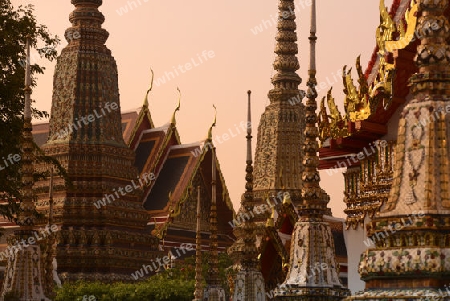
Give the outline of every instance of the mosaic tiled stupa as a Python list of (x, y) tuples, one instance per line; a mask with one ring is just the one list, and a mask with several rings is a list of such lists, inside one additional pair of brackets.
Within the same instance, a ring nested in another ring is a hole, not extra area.
[[(52, 106), (48, 140), (42, 147), (46, 155), (54, 157), (66, 169), (70, 184), (66, 186), (62, 177), (54, 180), (54, 223), (60, 226), (57, 248), (55, 253), (59, 276), (64, 280), (86, 279), (107, 281), (131, 279), (131, 274), (161, 254), (158, 250), (158, 239), (149, 235), (144, 229), (149, 219), (148, 215), (142, 206), (140, 182), (150, 181), (150, 178), (141, 178), (134, 164), (134, 153), (124, 142), (122, 135), (117, 66), (111, 52), (105, 45), (109, 33), (101, 26), (105, 18), (97, 8), (102, 4), (102, 0), (71, 0), (76, 9), (69, 16), (72, 26), (66, 30), (68, 44), (62, 51), (57, 61), (54, 76)], [(48, 197), (49, 185), (48, 181), (41, 181), (35, 185), (38, 193), (37, 209), (44, 213), (49, 211)], [(94, 203), (103, 199), (106, 204), (100, 208), (95, 208)], [(48, 171), (50, 167), (46, 165), (39, 167), (41, 171)], [(126, 187), (132, 184), (132, 190)]]
[(450, 273), (450, 173), (448, 167), (450, 152), (448, 142), (450, 138), (449, 126), (450, 116), (446, 110), (450, 104), (450, 49), (449, 45), (450, 27), (447, 11), (449, 7), (448, 0), (417, 0), (417, 20), (416, 31), (422, 34), (415, 58), (419, 70), (409, 78), (413, 97), (402, 110), (398, 127), (397, 146), (395, 152), (395, 165), (392, 186), (388, 199), (381, 207), (380, 212), (367, 226), (368, 234), (376, 244), (362, 254), (359, 268), (359, 272), (367, 287), (347, 300), (388, 300), (393, 299), (401, 301), (420, 300), (450, 300), (448, 289)]

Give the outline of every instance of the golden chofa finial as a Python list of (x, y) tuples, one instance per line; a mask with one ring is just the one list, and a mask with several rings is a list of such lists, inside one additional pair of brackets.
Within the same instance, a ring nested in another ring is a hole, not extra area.
[(287, 192), (284, 193), (283, 202), (281, 202), (285, 205), (288, 205), (292, 203), (290, 196), (291, 195)]
[(177, 86), (177, 90), (179, 94), (178, 103), (178, 104), (173, 113), (171, 120), (171, 124), (175, 126), (176, 124), (176, 117), (175, 119), (176, 112), (180, 110), (181, 98), (181, 92), (179, 88)]
[(153, 85), (154, 77), (154, 73), (152, 69), (151, 70), (151, 74), (152, 74), (150, 86), (146, 93), (146, 95), (144, 101), (144, 105), (142, 106), (147, 107), (148, 107), (148, 95), (152, 89)]
[(275, 227), (274, 223), (275, 213), (275, 207), (273, 207), (272, 210), (271, 216), (267, 219), (266, 226), (267, 227)]
[(213, 123), (209, 129), (208, 133), (207, 140), (211, 142), (212, 140), (212, 128), (216, 126), (217, 109), (216, 108), (214, 104), (213, 103), (213, 107), (215, 111), (215, 114)]

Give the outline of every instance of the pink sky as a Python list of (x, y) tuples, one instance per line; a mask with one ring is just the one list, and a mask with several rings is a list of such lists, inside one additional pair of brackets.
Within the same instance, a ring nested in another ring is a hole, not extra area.
[[(107, 45), (118, 63), (121, 112), (135, 110), (141, 106), (150, 81), (150, 67), (155, 71), (155, 83), (149, 99), (152, 116), (155, 126), (161, 126), (169, 121), (178, 99), (177, 85), (182, 93), (181, 110), (177, 115), (177, 126), (183, 143), (191, 143), (204, 139), (213, 120), (213, 103), (218, 108), (217, 125), (212, 134), (221, 136), (232, 131), (235, 137), (221, 143), (216, 139), (217, 154), (235, 209), (239, 208), (240, 196), (244, 190), (245, 152), (245, 134), (236, 134), (236, 127), (246, 119), (246, 90), (252, 90), (254, 138), (260, 117), (268, 102), (267, 93), (272, 87), (270, 80), (273, 73), (274, 47), (276, 27), (274, 20), (277, 14), (278, 0), (212, 1), (206, 0), (182, 1), (117, 0), (104, 2), (100, 9), (106, 19), (103, 26), (110, 34)], [(318, 92), (320, 100), (332, 84), (336, 100), (343, 113), (342, 83), (339, 70), (345, 65), (354, 66), (356, 57), (360, 54), (364, 69), (375, 46), (375, 30), (379, 23), (378, 0), (367, 0), (323, 1), (317, 0), (317, 78), (322, 87)], [(53, 34), (63, 37), (65, 29), (71, 26), (68, 17), (73, 8), (69, 0), (12, 0), (13, 5), (34, 3), (38, 22), (46, 25)], [(308, 42), (310, 9), (308, 0), (295, 0), (299, 41), (300, 76), (304, 79), (300, 89), (305, 89), (309, 56)], [(322, 186), (331, 196), (330, 206), (334, 216), (344, 217), (343, 188), (343, 177), (341, 173), (328, 174), (321, 171)], [(38, 77), (38, 86), (32, 95), (38, 109), (50, 111), (54, 63), (48, 63), (45, 75)], [(177, 68), (191, 62), (191, 70)], [(165, 75), (172, 71), (176, 77), (169, 80)], [(256, 26), (261, 26), (262, 32), (254, 33)], [(392, 0), (386, 0), (386, 6), (390, 7)], [(166, 84), (161, 84), (161, 77), (166, 78)], [(64, 40), (60, 49), (68, 43)], [(124, 13), (125, 6), (129, 11)]]

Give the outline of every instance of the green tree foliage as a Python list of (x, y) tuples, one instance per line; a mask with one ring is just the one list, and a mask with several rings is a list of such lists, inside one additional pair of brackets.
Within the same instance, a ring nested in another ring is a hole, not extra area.
[[(228, 281), (228, 277), (236, 274), (230, 268), (233, 263), (231, 259), (228, 254), (224, 253), (219, 253), (218, 261), (219, 269), (219, 278), (227, 296), (227, 300), (228, 300), (230, 289)], [(208, 276), (210, 257), (210, 253), (205, 251), (202, 255), (202, 273), (204, 281), (203, 282), (204, 288), (206, 285), (206, 280)], [(188, 277), (195, 278), (195, 256), (185, 258), (185, 263), (187, 267), (187, 272), (191, 271)]]
[[(161, 272), (144, 280), (130, 283), (118, 283), (106, 284), (98, 282), (89, 282), (81, 281), (74, 283), (65, 283), (61, 288), (57, 289), (57, 296), (55, 301), (59, 301), (74, 300), (78, 301), (89, 300), (90, 297), (97, 301), (145, 301), (149, 300), (156, 301), (191, 301), (193, 297), (195, 281), (195, 256), (186, 258), (184, 261), (177, 262), (176, 267)], [(219, 256), (219, 272), (221, 281), (226, 293), (229, 292), (226, 273), (227, 268), (231, 265), (231, 261), (227, 254), (221, 253)], [(204, 279), (207, 277), (209, 253), (203, 253), (203, 262), (202, 267)], [(204, 280), (203, 287), (207, 286)]]
[(164, 272), (145, 280), (133, 283), (120, 283), (106, 284), (98, 282), (87, 282), (81, 281), (74, 283), (65, 283), (62, 288), (57, 291), (56, 301), (77, 300), (75, 301), (89, 300), (89, 296), (93, 296), (93, 300), (100, 301), (136, 301), (140, 300), (167, 301), (190, 301), (193, 299), (194, 283), (194, 279), (187, 279), (182, 277), (178, 278), (168, 272)]
[[(22, 157), (20, 145), (23, 122), (24, 98), (24, 85), (26, 58), (26, 41), (29, 36), (33, 48), (40, 56), (52, 61), (57, 55), (56, 47), (59, 43), (58, 37), (50, 34), (46, 26), (39, 24), (33, 14), (34, 9), (31, 5), (14, 8), (9, 0), (0, 0), (0, 121), (0, 199), (8, 201), (8, 205), (0, 206), (0, 214), (13, 221), (19, 206), (16, 200), (20, 200), (20, 190), (21, 186), (20, 175), (20, 160), (16, 161), (11, 159), (14, 155)], [(44, 72), (44, 68), (35, 63), (31, 60), (31, 70), (33, 75)], [(47, 117), (48, 113), (32, 108), (33, 118), (40, 118)], [(32, 77), (32, 85), (36, 85), (35, 76)]]

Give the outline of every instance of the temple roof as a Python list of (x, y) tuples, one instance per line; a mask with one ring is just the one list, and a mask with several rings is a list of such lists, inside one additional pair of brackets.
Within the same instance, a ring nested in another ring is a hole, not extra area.
[[(133, 149), (136, 155), (135, 164), (142, 179), (144, 174), (155, 174), (155, 179), (144, 186), (143, 201), (144, 208), (148, 210), (151, 216), (150, 220), (158, 220), (157, 227), (150, 227), (156, 231), (152, 232), (162, 239), (172, 224), (173, 218), (180, 214), (181, 206), (187, 199), (195, 177), (200, 174), (204, 176), (207, 170), (211, 168), (211, 158), (210, 151), (211, 145), (205, 145), (203, 141), (190, 144), (181, 144), (179, 135), (172, 116), (171, 122), (159, 127), (154, 127), (146, 101), (141, 110), (122, 113), (122, 132), (125, 143)], [(219, 229), (232, 238), (232, 227), (227, 223), (233, 219), (234, 211), (220, 167), (217, 161), (218, 189), (218, 201), (217, 205)], [(49, 123), (33, 124), (33, 136), (38, 146), (42, 145), (47, 141), (49, 127)], [(206, 177), (204, 181), (206, 186), (210, 185), (211, 181)]]
[[(163, 237), (165, 232), (179, 216), (184, 214), (183, 209), (192, 198), (191, 193), (192, 189), (200, 179), (209, 199), (211, 195), (210, 187), (211, 179), (211, 149), (209, 146), (196, 143), (189, 145), (174, 145), (170, 147), (167, 154), (162, 167), (156, 174), (156, 179), (153, 185), (144, 191), (145, 197), (144, 206), (153, 216), (160, 217), (163, 222), (156, 225), (154, 235), (159, 237)], [(226, 234), (232, 237), (232, 228), (229, 222), (234, 218), (234, 211), (223, 176), (218, 161), (216, 161), (217, 172), (217, 200), (218, 226), (222, 234)], [(206, 222), (208, 218), (204, 217)]]
[[(391, 22), (395, 24), (402, 24), (403, 28), (402, 32), (393, 29), (392, 35), (387, 39), (376, 40), (373, 53), (364, 73), (357, 58), (356, 69), (358, 73), (358, 87), (354, 86), (351, 74), (344, 69), (344, 75), (343, 79), (345, 96), (344, 105), (346, 114), (342, 116), (338, 110), (331, 95), (326, 96), (330, 113), (325, 113), (326, 109), (322, 103), (321, 110), (322, 120), (320, 124), (322, 146), (320, 150), (320, 168), (324, 169), (336, 167), (337, 162), (352, 154), (358, 153), (372, 142), (388, 134), (388, 122), (393, 118), (396, 111), (404, 104), (409, 92), (408, 79), (417, 69), (413, 62), (415, 51), (418, 41), (414, 35), (416, 14), (410, 0), (394, 0), (389, 12), (381, 10), (381, 17), (384, 24)], [(390, 53), (379, 49), (382, 44), (391, 43), (394, 50)], [(413, 31), (413, 39), (406, 38), (409, 34), (408, 28)], [(380, 1), (380, 9), (383, 9), (384, 1)], [(389, 28), (383, 27), (385, 33)]]
[(148, 210), (162, 210), (169, 204), (171, 199), (174, 198), (181, 197), (181, 195), (188, 186), (188, 182), (198, 166), (199, 158), (192, 155), (192, 153), (198, 147), (186, 147), (172, 146), (170, 148), (161, 170), (158, 172), (156, 181), (149, 192), (144, 201), (144, 207)]

